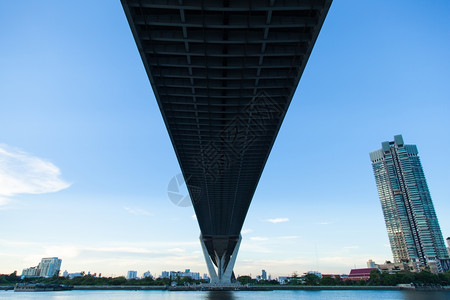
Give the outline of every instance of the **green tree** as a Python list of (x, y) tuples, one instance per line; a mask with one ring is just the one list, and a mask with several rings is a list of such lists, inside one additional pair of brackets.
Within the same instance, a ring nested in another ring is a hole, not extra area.
[(339, 285), (340, 283), (341, 282), (337, 279), (328, 276), (326, 277), (322, 277), (320, 280), (320, 285), (330, 286)]
[(381, 285), (382, 279), (382, 275), (380, 271), (376, 269), (370, 272), (370, 276), (369, 283), (371, 285)]
[(317, 275), (313, 274), (307, 274), (303, 277), (306, 285), (318, 285), (320, 281), (320, 279)]
[(450, 271), (448, 271), (444, 273), (439, 273), (438, 275), (438, 279), (440, 283), (440, 285), (445, 286), (450, 285)]
[(110, 280), (111, 285), (126, 285), (127, 281), (125, 277), (123, 276), (119, 276), (121, 277), (112, 278), (111, 282)]
[(280, 283), (276, 280), (261, 280), (256, 283), (259, 285), (277, 285)]
[(414, 281), (415, 283), (426, 284), (438, 284), (439, 282), (439, 278), (437, 275), (430, 273), (432, 272), (424, 271), (425, 270), (422, 271), (414, 274)]
[(240, 276), (237, 278), (237, 282), (238, 280), (242, 285), (251, 284), (255, 281), (249, 276), (245, 275), (244, 276)]

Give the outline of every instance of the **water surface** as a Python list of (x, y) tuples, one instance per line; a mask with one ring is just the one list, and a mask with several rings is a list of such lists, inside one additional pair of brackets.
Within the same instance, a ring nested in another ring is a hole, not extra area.
[(0, 299), (44, 299), (61, 300), (90, 299), (102, 299), (121, 300), (125, 299), (136, 300), (142, 300), (147, 299), (154, 300), (158, 299), (165, 300), (182, 300), (186, 299), (205, 300), (266, 300), (270, 299), (283, 300), (290, 300), (294, 299), (307, 300), (349, 300), (353, 299), (374, 300), (450, 300), (450, 292), (418, 292), (396, 291), (363, 291), (359, 290), (319, 291), (234, 291), (107, 291), (103, 290), (95, 291), (88, 291), (74, 290), (72, 291), (38, 292), (26, 292), (0, 291)]

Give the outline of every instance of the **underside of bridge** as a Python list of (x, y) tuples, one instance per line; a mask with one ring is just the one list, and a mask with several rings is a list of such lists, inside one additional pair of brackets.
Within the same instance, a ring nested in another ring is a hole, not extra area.
[(122, 4), (172, 142), (187, 185), (200, 228), (202, 246), (213, 283), (225, 284), (230, 282), (240, 240), (240, 234), (250, 203), (282, 122), (330, 6), (331, 0), (132, 0), (122, 0)]

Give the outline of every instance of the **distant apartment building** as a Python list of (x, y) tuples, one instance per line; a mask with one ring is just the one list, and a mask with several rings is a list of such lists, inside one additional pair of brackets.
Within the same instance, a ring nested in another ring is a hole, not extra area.
[(40, 269), (40, 276), (43, 277), (51, 277), (55, 275), (59, 274), (62, 260), (57, 257), (51, 257), (49, 258), (42, 258), (42, 259), (38, 266), (38, 269)]
[(153, 278), (153, 277), (150, 272), (151, 271), (148, 271), (143, 273), (143, 278)]
[(23, 269), (22, 274), (23, 277), (52, 277), (55, 275), (59, 275), (62, 260), (57, 257), (51, 257), (49, 258), (42, 258), (40, 263), (39, 263), (37, 267), (32, 267), (25, 269)]
[(128, 280), (132, 279), (136, 279), (137, 277), (137, 271), (135, 271), (131, 270), (127, 272), (126, 279)]
[(261, 280), (262, 279), (263, 280), (267, 280), (267, 274), (266, 270), (262, 270)]
[(162, 271), (160, 278), (170, 278), (170, 273), (167, 271)]
[(23, 269), (22, 274), (23, 277), (39, 277), (39, 273), (37, 267), (29, 267), (31, 268)]
[(199, 280), (201, 279), (200, 274), (199, 272), (191, 272), (190, 269), (185, 269), (185, 272), (177, 271), (170, 271), (170, 273), (169, 278), (173, 280), (178, 278), (189, 277), (195, 280)]
[(367, 268), (375, 268), (375, 262), (371, 259), (370, 258), (367, 262)]
[(424, 266), (429, 268), (435, 273), (450, 270), (450, 259), (443, 238), (419, 157), (416, 145), (405, 145), (401, 135), (396, 135), (393, 142), (382, 142), (382, 148), (370, 153), (374, 174), (393, 256), (395, 263), (413, 263), (417, 271)]

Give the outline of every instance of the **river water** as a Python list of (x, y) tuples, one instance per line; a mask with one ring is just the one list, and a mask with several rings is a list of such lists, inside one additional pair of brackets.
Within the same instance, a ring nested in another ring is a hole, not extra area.
[(281, 300), (290, 300), (294, 299), (307, 300), (353, 300), (351, 299), (373, 300), (450, 300), (450, 292), (418, 292), (396, 291), (354, 291), (348, 290), (334, 291), (330, 290), (324, 291), (220, 291), (216, 292), (206, 291), (88, 291), (75, 290), (71, 291), (43, 292), (26, 292), (0, 291), (0, 299), (53, 299), (58, 300), (93, 299), (124, 300), (122, 299), (139, 300), (149, 299), (152, 300), (182, 300), (186, 299), (205, 300), (266, 300), (270, 299)]

